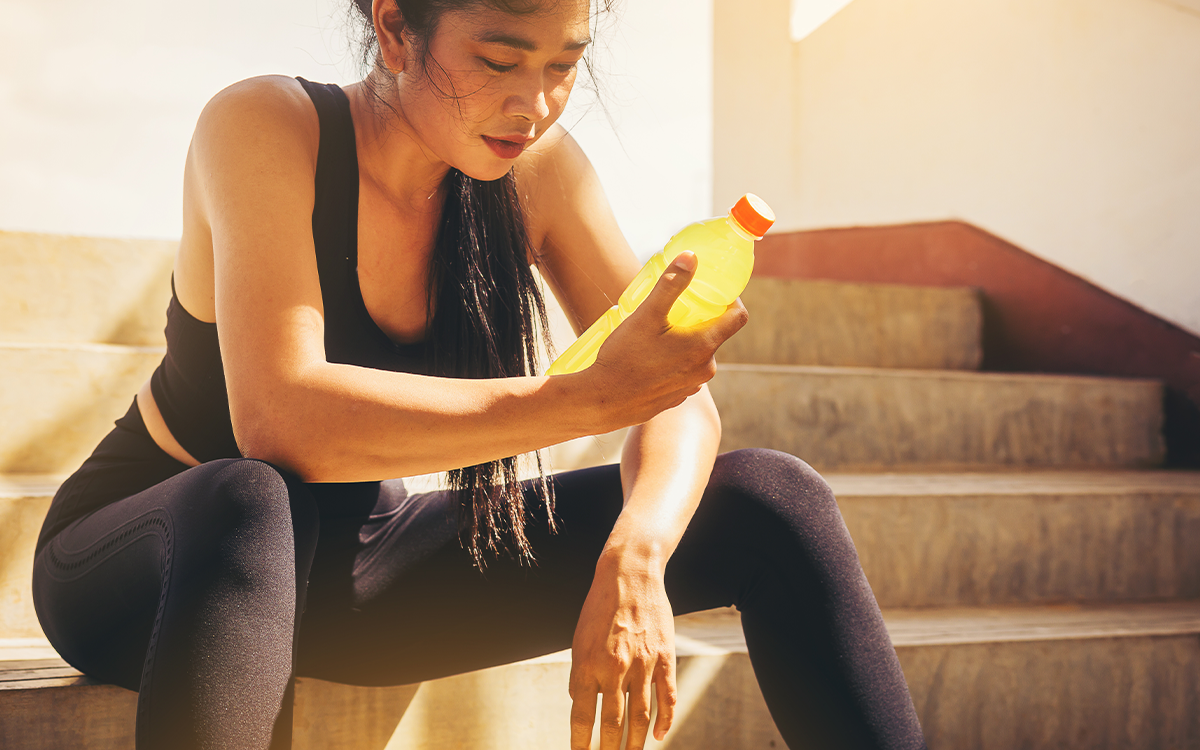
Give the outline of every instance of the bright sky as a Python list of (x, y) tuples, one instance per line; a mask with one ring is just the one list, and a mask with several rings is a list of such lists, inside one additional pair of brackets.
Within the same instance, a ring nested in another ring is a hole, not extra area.
[(791, 36), (793, 41), (799, 41), (805, 38), (851, 2), (851, 0), (792, 0), (791, 21)]

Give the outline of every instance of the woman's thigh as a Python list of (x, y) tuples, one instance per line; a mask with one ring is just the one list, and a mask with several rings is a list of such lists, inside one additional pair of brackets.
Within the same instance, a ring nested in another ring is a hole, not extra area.
[(139, 688), (146, 653), (159, 603), (163, 578), (163, 563), (171, 546), (173, 525), (168, 514), (158, 503), (142, 494), (118, 501), (78, 520), (49, 540), (36, 557), (33, 578), (34, 602), (43, 630), (60, 655), (73, 666), (98, 679), (134, 690)]
[[(299, 642), (298, 674), (351, 683), (373, 685), (410, 683), (516, 661), (569, 647), (577, 618), (589, 588), (597, 558), (622, 507), (619, 466), (606, 466), (555, 475), (557, 533), (551, 533), (544, 509), (534, 509), (525, 529), (537, 559), (532, 566), (508, 557), (489, 558), (483, 571), (476, 569), (457, 536), (457, 508), (449, 492), (434, 492), (410, 496), (384, 527), (375, 524), (365, 542), (352, 552), (333, 541), (339, 534), (325, 535), (331, 524), (324, 520), (321, 545), (315, 560)], [(537, 505), (530, 484), (526, 493), (531, 506)]]
[[(271, 546), (286, 548), (289, 558), (296, 548), (292, 509), (288, 497), (303, 485), (286, 479), (263, 462), (230, 459), (207, 463), (182, 472), (132, 496), (112, 502), (76, 520), (47, 540), (35, 559), (33, 582), (35, 607), (48, 638), (67, 661), (91, 676), (135, 690), (139, 689), (148, 654), (165, 619), (187, 623), (194, 619), (187, 609), (213, 586), (211, 573), (224, 569), (225, 576), (260, 576), (253, 559), (279, 557)], [(315, 538), (316, 513), (309, 513), (300, 536)], [(295, 579), (295, 559), (287, 559), (282, 567), (289, 579)], [(161, 606), (170, 592), (176, 605), (168, 611)], [(292, 591), (286, 607), (294, 609), (296, 591)]]
[[(456, 508), (448, 492), (409, 496), (389, 524), (403, 530), (371, 529), (370, 539), (352, 552), (317, 552), (300, 639), (298, 662), (299, 674), (358, 684), (405, 684), (507, 663), (569, 647), (600, 554), (624, 503), (619, 466), (611, 465), (554, 475), (557, 533), (550, 533), (544, 512), (535, 511), (526, 527), (537, 561), (525, 566), (510, 558), (490, 559), (482, 572), (475, 568), (456, 537)], [(742, 451), (721, 455), (695, 517), (667, 568), (666, 588), (676, 614), (737, 604), (753, 584), (760, 569), (773, 562), (763, 555), (779, 546), (773, 537), (786, 532), (772, 508), (771, 492), (794, 494), (804, 488), (777, 476), (795, 474), (802, 461), (769, 452)], [(536, 503), (531, 491), (526, 491), (532, 508)], [(322, 545), (330, 525), (325, 521)]]

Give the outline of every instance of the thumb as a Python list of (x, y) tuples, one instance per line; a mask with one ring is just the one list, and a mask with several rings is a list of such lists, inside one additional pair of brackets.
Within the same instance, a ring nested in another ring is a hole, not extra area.
[(673, 304), (694, 277), (698, 262), (694, 253), (686, 251), (679, 254), (663, 273), (650, 293), (638, 308), (645, 310), (647, 314), (657, 319), (665, 320)]

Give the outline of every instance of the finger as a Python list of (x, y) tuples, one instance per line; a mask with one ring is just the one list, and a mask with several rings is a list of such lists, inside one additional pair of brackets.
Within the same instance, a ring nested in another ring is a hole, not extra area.
[(625, 720), (628, 727), (628, 741), (626, 746), (627, 750), (643, 750), (650, 724), (651, 710), (651, 682), (647, 679), (643, 678), (630, 683)]
[(657, 740), (662, 741), (673, 723), (674, 712), (678, 697), (675, 670), (675, 662), (673, 655), (663, 659), (656, 670), (654, 684), (655, 682), (658, 712), (654, 727), (654, 735)]
[(604, 693), (601, 704), (600, 717), (600, 750), (619, 750), (623, 732), (624, 692), (618, 689)]
[(739, 298), (727, 307), (726, 311), (712, 321), (707, 331), (714, 345), (718, 346), (745, 326), (749, 319), (749, 314)]
[(649, 294), (639, 307), (645, 313), (665, 322), (668, 312), (675, 301), (691, 281), (694, 276), (698, 262), (695, 255), (689, 251), (685, 251), (675, 258), (663, 273)]
[(570, 691), (573, 700), (570, 718), (571, 733), (570, 744), (571, 750), (589, 750), (595, 717), (598, 691), (594, 689), (583, 689), (573, 686)]

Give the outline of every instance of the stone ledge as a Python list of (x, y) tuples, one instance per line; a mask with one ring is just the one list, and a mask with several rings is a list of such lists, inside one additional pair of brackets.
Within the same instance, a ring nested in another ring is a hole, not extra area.
[[(1194, 709), (1200, 696), (1200, 601), (1113, 606), (1038, 606), (961, 609), (890, 610), (884, 612), (931, 749), (1013, 750), (1029, 747), (1147, 748), (1194, 747), (1200, 740), (1200, 722)], [(426, 750), (449, 747), (496, 750), (565, 748), (567, 738), (569, 651), (414, 686), (363, 688), (303, 679), (298, 685), (295, 748)], [(769, 720), (747, 659), (736, 612), (720, 611), (678, 618), (680, 706), (676, 727), (663, 745), (680, 749), (718, 747), (727, 750), (783, 746)], [(20, 720), (0, 722), (0, 746), (95, 750), (131, 747), (135, 694), (112, 686), (78, 685), (70, 687), (0, 690), (0, 715)]]
[(170, 278), (177, 241), (118, 239), (0, 231), (0, 339), (11, 341), (96, 341), (117, 344), (162, 344), (166, 305), (170, 297)]
[(716, 356), (722, 362), (966, 370), (977, 369), (982, 358), (982, 312), (978, 291), (966, 288), (942, 288), (752, 277), (741, 297), (750, 314), (750, 324), (724, 344)]
[(80, 465), (131, 403), (136, 392), (161, 360), (164, 352), (162, 347), (91, 344), (24, 344), (0, 343), (0, 413), (13, 429), (0, 433), (0, 473), (68, 473)]
[(968, 606), (1074, 601), (1109, 602), (1200, 597), (1200, 472), (1099, 471), (1091, 472), (1038, 471), (1029, 473), (827, 475), (877, 599), (883, 607)]
[(1146, 468), (1159, 465), (1164, 457), (1161, 386), (1153, 381), (1066, 376), (765, 365), (721, 365), (709, 386), (723, 419), (722, 450), (765, 446), (797, 455), (821, 471), (968, 470), (1012, 468)]

